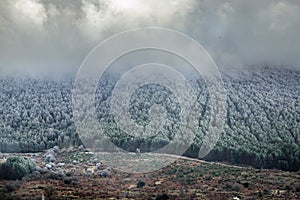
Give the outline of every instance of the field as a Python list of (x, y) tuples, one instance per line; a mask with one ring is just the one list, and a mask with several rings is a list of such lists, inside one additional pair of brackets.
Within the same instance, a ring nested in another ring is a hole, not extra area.
[[(56, 160), (51, 169), (45, 170), (44, 153), (22, 154), (1, 154), (2, 158), (14, 155), (20, 155), (32, 158), (40, 168), (41, 173), (34, 173), (20, 181), (10, 181), (0, 180), (0, 193), (1, 199), (109, 199), (298, 199), (300, 194), (300, 187), (299, 183), (300, 177), (299, 172), (287, 172), (278, 170), (258, 169), (247, 167), (229, 165), (222, 163), (209, 162), (183, 157), (176, 157), (169, 155), (156, 155), (157, 162), (177, 159), (171, 165), (153, 172), (144, 174), (131, 173), (127, 173), (115, 170), (106, 165), (105, 160), (107, 155), (104, 153), (99, 153), (96, 159), (92, 153), (74, 148), (69, 149), (62, 149), (57, 156)], [(101, 163), (101, 167), (97, 166), (96, 162)], [(105, 159), (101, 161), (101, 157)], [(105, 174), (104, 171), (109, 172)]]

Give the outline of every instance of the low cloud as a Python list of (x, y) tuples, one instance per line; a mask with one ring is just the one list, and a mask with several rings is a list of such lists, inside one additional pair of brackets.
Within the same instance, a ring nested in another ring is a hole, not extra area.
[(251, 1), (241, 0), (223, 1), (199, 0), (155, 0), (151, 1), (145, 0), (67, 0), (63, 1), (55, 0), (3, 0), (0, 6), (0, 73), (19, 72), (33, 74), (58, 74), (76, 71), (85, 57), (91, 49), (106, 38), (116, 33), (133, 28), (149, 26), (159, 26), (178, 30), (194, 38), (206, 48), (218, 65), (249, 65), (261, 63), (299, 67), (300, 40), (298, 39), (300, 31), (300, 2), (296, 0), (285, 1), (271, 0), (262, 1), (256, 0)]

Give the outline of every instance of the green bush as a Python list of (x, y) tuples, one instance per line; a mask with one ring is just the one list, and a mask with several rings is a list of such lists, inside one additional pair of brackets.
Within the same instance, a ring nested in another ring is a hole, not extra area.
[(137, 188), (141, 188), (145, 186), (145, 182), (143, 181), (139, 181), (137, 184)]
[(241, 188), (239, 184), (236, 183), (232, 185), (232, 190), (238, 192), (242, 191), (241, 190)]
[(21, 157), (15, 156), (17, 157), (9, 157), (6, 161), (6, 162), (2, 168), (3, 175), (5, 179), (10, 180), (14, 180), (21, 179), (25, 176), (29, 174), (34, 171), (36, 164), (30, 159), (26, 157)]

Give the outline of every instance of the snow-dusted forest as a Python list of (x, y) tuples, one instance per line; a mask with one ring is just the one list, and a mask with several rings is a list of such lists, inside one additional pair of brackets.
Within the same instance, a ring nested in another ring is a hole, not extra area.
[[(224, 130), (216, 146), (204, 159), (216, 161), (226, 161), (233, 163), (250, 165), (256, 167), (277, 168), (287, 170), (298, 170), (300, 165), (300, 71), (284, 69), (279, 67), (261, 67), (251, 70), (235, 72), (221, 72), (227, 94), (227, 114)], [(72, 84), (74, 80), (67, 78), (63, 80), (42, 79), (18, 77), (5, 77), (0, 79), (0, 152), (31, 152), (40, 151), (57, 145), (61, 146), (76, 145), (81, 143), (73, 120), (72, 103)], [(178, 130), (179, 114), (179, 108), (175, 101), (169, 98), (169, 91), (158, 85), (150, 85), (139, 88), (133, 95), (130, 112), (132, 118), (139, 124), (149, 123), (149, 109), (154, 104), (159, 104), (166, 108), (168, 123), (155, 137), (143, 139), (131, 137), (120, 130), (109, 111), (110, 96), (116, 80), (107, 79), (99, 82), (96, 98), (96, 109), (99, 119), (105, 126), (105, 132), (108, 138), (118, 146), (130, 151), (135, 151), (138, 147), (142, 152), (155, 150), (167, 144), (173, 137), (173, 133)], [(199, 126), (197, 130), (197, 135), (193, 144), (185, 154), (189, 156), (196, 157), (202, 142), (202, 138), (207, 132), (210, 116), (209, 96), (203, 81), (193, 81), (193, 87), (197, 90), (200, 115)]]

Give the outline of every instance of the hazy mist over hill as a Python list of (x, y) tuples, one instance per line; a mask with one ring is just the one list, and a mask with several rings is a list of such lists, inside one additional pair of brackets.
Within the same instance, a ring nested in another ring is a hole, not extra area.
[(300, 31), (300, 2), (296, 0), (282, 1), (277, 0), (253, 1), (240, 0), (222, 1), (200, 0), (156, 0), (152, 1), (142, 0), (67, 0), (63, 1), (37, 0), (2, 0), (0, 6), (0, 74), (15, 73), (38, 75), (59, 75), (72, 72), (76, 72), (83, 60), (92, 49), (103, 40), (112, 35), (128, 29), (151, 26), (175, 29), (188, 35), (195, 39), (206, 48), (219, 67), (228, 66), (249, 66), (260, 63), (275, 65), (280, 65), (299, 69), (299, 63), (300, 40), (298, 39)]
[(233, 199), (299, 199), (300, 193), (300, 0), (74, 0), (0, 0), (0, 200), (11, 199)]

